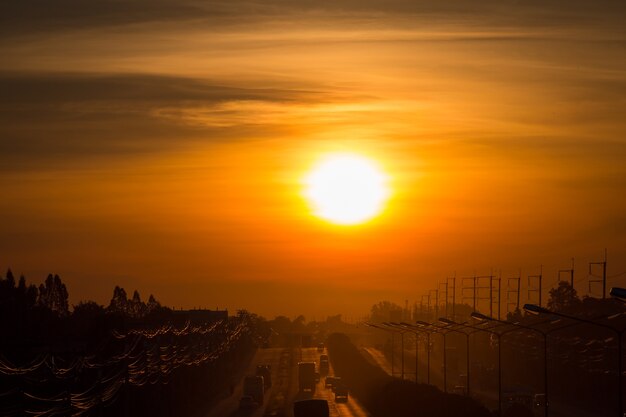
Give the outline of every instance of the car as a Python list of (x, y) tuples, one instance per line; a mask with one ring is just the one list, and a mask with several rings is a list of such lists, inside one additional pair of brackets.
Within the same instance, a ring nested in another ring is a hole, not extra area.
[(325, 347), (323, 342), (322, 344), (321, 342), (319, 343), (318, 343), (317, 347), (317, 351), (319, 352), (323, 352)]
[(245, 396), (242, 396), (239, 402), (239, 409), (242, 410), (251, 410), (257, 408), (259, 405), (254, 399), (252, 396), (248, 395), (243, 395)]
[(324, 384), (325, 388), (332, 388), (334, 381), (335, 377), (333, 376), (328, 376), (325, 378), (325, 382)]
[(349, 395), (347, 387), (342, 383), (339, 383), (334, 385), (334, 389), (335, 399), (336, 402), (344, 402), (348, 401), (348, 397)]
[(342, 386), (343, 384), (341, 377), (334, 377), (332, 386), (331, 387), (331, 391), (332, 389), (333, 393), (336, 391), (337, 387)]
[(327, 354), (324, 354), (320, 355), (320, 362), (323, 361), (328, 361), (329, 359), (328, 355)]
[(545, 407), (546, 403), (546, 397), (545, 393), (538, 393), (534, 395), (534, 405), (535, 409), (542, 409)]
[(459, 395), (466, 395), (466, 387), (463, 385), (456, 385), (453, 390), (453, 393)]

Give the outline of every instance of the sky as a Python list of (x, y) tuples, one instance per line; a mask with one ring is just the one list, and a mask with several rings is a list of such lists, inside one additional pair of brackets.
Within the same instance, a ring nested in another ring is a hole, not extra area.
[[(38, 284), (49, 273), (58, 273), (68, 286), (72, 303), (89, 298), (107, 305), (116, 284), (177, 308), (244, 308), (266, 316), (303, 314), (310, 320), (340, 313), (349, 318), (362, 317), (378, 300), (415, 303), (447, 277), (480, 275), (521, 276), (524, 290), (527, 277), (543, 271), (545, 291), (556, 284), (559, 270), (575, 265), (577, 290), (588, 294), (588, 262), (602, 261), (607, 248), (608, 286), (626, 286), (626, 5), (622, 0), (581, 1), (355, 1), (173, 1), (0, 0), (0, 265)], [(304, 179), (317, 162), (336, 151), (368, 156), (387, 174), (391, 195), (381, 215), (357, 226), (337, 226), (315, 217), (303, 193)], [(590, 295), (600, 294), (594, 283)]]

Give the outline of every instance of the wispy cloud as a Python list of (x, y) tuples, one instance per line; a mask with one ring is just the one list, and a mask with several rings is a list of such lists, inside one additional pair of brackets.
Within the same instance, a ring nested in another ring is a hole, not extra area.
[[(71, 163), (73, 158), (95, 157), (104, 154), (145, 153), (185, 146), (204, 141), (267, 137), (271, 128), (277, 121), (266, 120), (271, 116), (270, 108), (280, 109), (290, 103), (315, 102), (329, 99), (320, 92), (267, 88), (248, 88), (228, 87), (205, 80), (171, 76), (158, 76), (146, 74), (68, 74), (34, 73), (26, 74), (0, 73), (0, 82), (0, 151), (3, 170), (57, 160), (65, 164)], [(246, 128), (263, 126), (266, 131), (256, 131), (254, 135), (246, 135)], [(252, 112), (255, 108), (265, 109), (260, 119), (260, 111)], [(226, 132), (226, 127), (236, 131)]]

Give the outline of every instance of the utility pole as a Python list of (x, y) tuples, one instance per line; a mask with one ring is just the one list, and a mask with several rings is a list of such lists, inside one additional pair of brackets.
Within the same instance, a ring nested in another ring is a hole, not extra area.
[[(515, 306), (515, 310), (520, 310), (520, 290), (521, 272), (520, 268), (518, 277), (511, 277), (507, 278), (507, 297), (506, 295), (507, 306), (506, 310), (508, 314), (510, 311), (510, 306)], [(511, 295), (515, 295), (513, 301)]]
[[(528, 297), (530, 300), (530, 296), (531, 292), (538, 292), (538, 304), (541, 308), (542, 304), (542, 265), (540, 265), (540, 271), (539, 275), (529, 275), (528, 278)], [(533, 288), (530, 281), (534, 279), (538, 279), (538, 284), (537, 288)]]
[(493, 275), (490, 275), (489, 280), (489, 299), (490, 317), (493, 317)]
[[(443, 294), (445, 305), (445, 309), (444, 316), (447, 317), (448, 315), (448, 295), (447, 280), (444, 282), (439, 282), (438, 285), (438, 294), (441, 293)], [(442, 290), (441, 290), (442, 286), (446, 286), (445, 287), (442, 292)], [(440, 317), (439, 315), (434, 319), (438, 319)]]
[(572, 265), (571, 269), (570, 284), (573, 290), (574, 288), (574, 257), (572, 257)]
[(502, 319), (501, 318), (501, 307), (502, 279), (502, 274), (500, 269), (498, 280), (498, 320)]
[[(446, 287), (445, 291), (446, 303), (446, 317), (448, 317), (448, 310), (449, 312), (448, 306), (450, 298), (450, 293), (451, 291), (452, 305), (452, 317), (454, 318), (455, 314), (456, 294), (456, 272), (453, 277), (446, 277)], [(450, 281), (452, 281), (452, 287), (450, 292)]]
[(476, 310), (477, 290), (477, 278), (474, 274), (473, 281), (473, 310), (474, 312), (478, 310)]
[(427, 299), (427, 312), (429, 316), (430, 314), (430, 294), (426, 294), (428, 295), (423, 295), (421, 296), (420, 307), (420, 312), (423, 320), (425, 316), (425, 314), (424, 316), (423, 305), (424, 297), (428, 298)]
[(572, 265), (571, 269), (567, 269), (559, 270), (558, 273), (558, 280), (561, 281), (561, 278), (562, 274), (568, 274), (570, 279), (570, 284), (573, 290), (574, 286), (574, 258), (572, 258)]
[(453, 320), (456, 320), (455, 312), (456, 298), (456, 272), (455, 272), (453, 277), (452, 278), (453, 283), (452, 300), (452, 314)]
[(445, 317), (448, 317), (448, 289), (449, 283), (448, 285), (448, 280), (446, 277), (445, 288)]
[(593, 276), (592, 271), (594, 265), (601, 265), (603, 270), (602, 276), (602, 280), (589, 280), (589, 291), (591, 291), (591, 283), (602, 283), (602, 298), (605, 299), (606, 297), (606, 288), (607, 266), (607, 250), (605, 247), (605, 252), (604, 261), (600, 262), (589, 262), (589, 274)]
[(403, 314), (403, 320), (406, 320), (410, 318), (410, 316), (408, 308), (408, 299), (405, 299), (405, 310)]
[[(473, 311), (476, 311), (476, 282), (477, 278), (475, 275), (471, 277), (462, 277), (461, 280), (462, 286), (461, 291), (462, 289), (461, 296), (462, 300), (460, 301), (463, 303), (467, 300), (472, 300)], [(467, 290), (471, 290), (472, 292), (471, 296), (465, 295), (467, 294)], [(470, 285), (466, 284), (468, 281), (472, 283)]]
[[(438, 318), (439, 312), (439, 290), (437, 289), (433, 290), (430, 290), (429, 295), (429, 301), (430, 299), (430, 294), (434, 292), (435, 294), (435, 314)], [(430, 314), (430, 310), (429, 308), (429, 312)]]
[[(484, 301), (489, 301), (489, 306), (490, 316), (493, 317), (493, 280), (494, 276), (492, 274), (487, 276), (476, 276), (476, 296), (477, 302)], [(486, 279), (489, 282), (485, 282)], [(489, 291), (488, 293), (485, 291)]]

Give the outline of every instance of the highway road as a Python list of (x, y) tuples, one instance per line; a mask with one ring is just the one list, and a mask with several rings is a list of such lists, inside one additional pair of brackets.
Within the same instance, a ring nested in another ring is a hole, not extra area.
[[(263, 405), (254, 410), (239, 410), (239, 401), (243, 394), (243, 375), (238, 376), (239, 380), (233, 387), (233, 393), (219, 402), (207, 413), (202, 417), (293, 417), (292, 409), (294, 400), (311, 398), (311, 393), (300, 393), (298, 387), (298, 381), (297, 362), (302, 361), (309, 361), (319, 363), (320, 352), (315, 348), (269, 348), (258, 350), (246, 371), (246, 375), (253, 375), (258, 364), (271, 365), (272, 373), (272, 386), (266, 391)], [(312, 398), (325, 399), (329, 402), (330, 417), (369, 417), (368, 413), (355, 398), (350, 397), (347, 402), (337, 403), (330, 388), (324, 388), (324, 378), (320, 378)], [(329, 374), (333, 375), (332, 364)]]
[[(366, 417), (370, 415), (367, 412), (354, 397), (349, 397), (348, 402), (335, 402), (333, 391), (329, 388), (324, 388), (324, 378), (322, 377), (317, 385), (313, 398), (325, 399), (329, 402), (330, 414), (331, 417)], [(308, 362), (315, 361), (319, 367), (319, 357), (321, 353), (314, 348), (299, 349), (300, 356), (297, 361), (304, 361)], [(295, 399), (310, 398), (310, 394), (308, 397), (294, 391)], [(334, 375), (333, 369), (331, 364), (329, 375)], [(297, 387), (297, 372), (294, 386)]]

